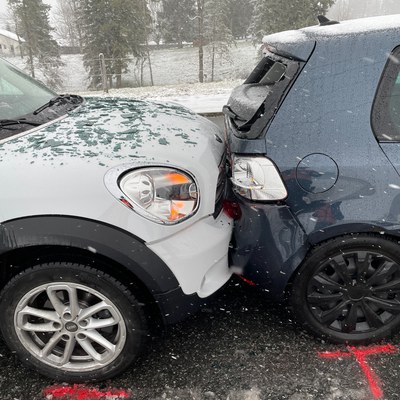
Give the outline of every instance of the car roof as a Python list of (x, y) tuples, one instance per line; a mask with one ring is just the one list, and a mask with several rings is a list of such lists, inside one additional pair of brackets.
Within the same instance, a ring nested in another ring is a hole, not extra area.
[(397, 15), (393, 15), (365, 18), (344, 21), (335, 24), (311, 26), (297, 30), (290, 30), (264, 36), (263, 42), (280, 54), (294, 57), (306, 61), (311, 50), (317, 42), (328, 41), (340, 41), (353, 39), (362, 35), (394, 37), (400, 37), (400, 14)]

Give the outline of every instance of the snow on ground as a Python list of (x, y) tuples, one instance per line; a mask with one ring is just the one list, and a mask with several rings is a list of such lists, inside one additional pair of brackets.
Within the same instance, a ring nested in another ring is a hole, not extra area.
[(152, 86), (135, 88), (111, 89), (108, 94), (102, 92), (84, 91), (78, 93), (83, 96), (104, 96), (117, 97), (134, 98), (166, 102), (174, 102), (185, 106), (200, 114), (218, 113), (221, 112), (223, 105), (227, 104), (228, 99), (233, 88), (241, 84), (244, 80), (234, 80), (230, 81), (226, 81), (206, 83), (183, 84), (163, 86)]
[[(164, 86), (186, 84), (193, 84), (198, 82), (198, 48), (192, 47), (185, 47), (181, 49), (176, 48), (170, 49), (155, 49), (151, 51), (151, 62), (154, 86)], [(235, 45), (231, 47), (229, 53), (224, 53), (223, 57), (217, 57), (215, 63), (214, 82), (245, 79), (256, 64), (260, 56), (258, 52), (258, 46), (253, 46), (252, 42), (240, 41)], [(88, 74), (83, 65), (83, 57), (80, 53), (73, 55), (63, 55), (61, 60), (65, 63), (61, 70), (63, 91), (68, 92), (86, 91), (89, 83)], [(122, 75), (123, 86), (130, 87), (138, 87), (140, 80), (139, 70), (134, 60), (128, 60), (128, 71)], [(211, 61), (209, 55), (209, 50), (206, 45), (205, 50), (204, 64), (205, 82), (211, 82)], [(20, 68), (26, 70), (26, 60), (19, 57), (12, 57), (7, 60)], [(149, 87), (151, 82), (148, 63), (144, 67), (144, 84)], [(37, 71), (37, 79), (43, 79), (39, 71)], [(97, 59), (90, 62), (99, 63)]]
[[(199, 113), (212, 113), (221, 112), (223, 105), (226, 104), (232, 89), (243, 82), (257, 63), (260, 56), (258, 52), (258, 46), (254, 46), (251, 42), (240, 41), (228, 51), (230, 52), (222, 57), (217, 57), (215, 64), (214, 82), (211, 82), (210, 60), (208, 50), (206, 46), (204, 63), (205, 83), (198, 83), (198, 48), (190, 47), (167, 49), (151, 50), (151, 58), (154, 86), (150, 86), (150, 77), (148, 65), (144, 67), (144, 81), (146, 86), (138, 87), (139, 77), (138, 69), (133, 61), (129, 63), (128, 72), (123, 75), (123, 89), (110, 89), (108, 96), (127, 97), (179, 103)], [(62, 93), (76, 93), (86, 96), (106, 96), (102, 91), (91, 91), (87, 89), (89, 83), (88, 74), (83, 65), (83, 56), (79, 54), (61, 56), (64, 63), (62, 70)], [(19, 57), (12, 57), (7, 60), (26, 72), (26, 60)], [(37, 78), (44, 80), (39, 71), (36, 71)], [(99, 62), (97, 59), (92, 62)]]

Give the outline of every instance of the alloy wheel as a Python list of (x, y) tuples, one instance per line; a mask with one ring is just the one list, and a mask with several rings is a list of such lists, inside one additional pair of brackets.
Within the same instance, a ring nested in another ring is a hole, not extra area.
[(316, 320), (327, 329), (347, 334), (359, 334), (372, 333), (392, 322), (400, 313), (400, 266), (392, 259), (377, 252), (357, 250), (342, 252), (328, 259), (314, 272), (307, 286), (306, 300), (309, 309)]

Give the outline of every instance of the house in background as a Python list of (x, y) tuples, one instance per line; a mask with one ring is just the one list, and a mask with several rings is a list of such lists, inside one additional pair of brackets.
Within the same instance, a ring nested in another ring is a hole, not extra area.
[(25, 41), (25, 40), (20, 37), (14, 33), (8, 31), (0, 28), (0, 56), (12, 56), (16, 55), (21, 54), (21, 47)]

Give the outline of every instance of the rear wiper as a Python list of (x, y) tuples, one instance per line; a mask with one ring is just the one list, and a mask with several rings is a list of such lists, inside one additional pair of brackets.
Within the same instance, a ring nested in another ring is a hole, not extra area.
[(81, 97), (77, 95), (72, 95), (67, 94), (63, 95), (59, 95), (51, 99), (51, 100), (40, 107), (33, 112), (33, 115), (36, 115), (40, 113), (44, 110), (53, 106), (57, 104), (75, 103), (79, 103), (81, 98)]
[(10, 126), (22, 124), (28, 125), (37, 126), (41, 125), (42, 123), (34, 121), (31, 121), (23, 119), (14, 119), (16, 120), (10, 119), (4, 119), (0, 120), (0, 129), (5, 127)]
[(224, 105), (222, 110), (224, 114), (235, 120), (242, 121), (246, 121), (246, 120), (242, 118), (232, 110), (230, 106), (226, 105)]

